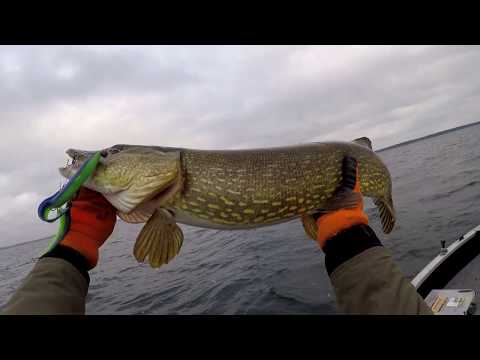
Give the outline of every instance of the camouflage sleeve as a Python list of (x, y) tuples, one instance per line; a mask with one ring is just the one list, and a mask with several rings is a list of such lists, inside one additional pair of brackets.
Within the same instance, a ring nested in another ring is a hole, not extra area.
[(434, 314), (410, 282), (403, 275), (393, 260), (388, 250), (383, 247), (371, 228), (365, 225), (361, 225), (352, 228), (340, 234), (328, 241), (324, 249), (326, 255), (325, 259), (327, 268), (335, 293), (339, 310), (344, 313), (353, 314), (402, 314), (417, 315), (421, 314), (430, 315)]
[(24, 281), (20, 287), (2, 310), (2, 314), (85, 314), (85, 301), (88, 290), (89, 280), (88, 274), (83, 268), (81, 255), (66, 247), (57, 248), (39, 260)]

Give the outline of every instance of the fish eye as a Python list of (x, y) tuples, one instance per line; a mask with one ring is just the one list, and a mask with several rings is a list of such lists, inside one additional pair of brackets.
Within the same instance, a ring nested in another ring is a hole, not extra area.
[(110, 148), (108, 149), (102, 150), (100, 154), (101, 154), (101, 156), (105, 158), (106, 157), (109, 155), (112, 155), (120, 152), (121, 151), (120, 149)]

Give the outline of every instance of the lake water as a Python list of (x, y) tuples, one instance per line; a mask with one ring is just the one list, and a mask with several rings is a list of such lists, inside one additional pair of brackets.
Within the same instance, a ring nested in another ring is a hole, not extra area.
[[(91, 283), (87, 302), (87, 314), (327, 314), (336, 313), (334, 296), (324, 265), (324, 257), (315, 242), (307, 238), (299, 221), (253, 230), (231, 231), (217, 231), (183, 226), (185, 240), (181, 252), (170, 264), (155, 270), (144, 264), (138, 264), (132, 254), (133, 244), (141, 226), (126, 224), (119, 220), (113, 235), (101, 250), (100, 264), (91, 272)], [(365, 202), (371, 225), (385, 246), (391, 250), (396, 261), (406, 276), (411, 279), (440, 250), (440, 241), (445, 239), (449, 243), (480, 223), (480, 126), (476, 125), (386, 150), (379, 153), (391, 172), (393, 184), (393, 195), (397, 216), (397, 225), (389, 236), (382, 233), (377, 212), (370, 200)], [(6, 302), (33, 266), (36, 257), (46, 246), (48, 238), (7, 248), (0, 249), (0, 306)]]

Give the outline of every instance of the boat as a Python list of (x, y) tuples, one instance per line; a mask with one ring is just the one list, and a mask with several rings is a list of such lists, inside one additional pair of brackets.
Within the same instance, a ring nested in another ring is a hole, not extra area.
[(441, 241), (439, 254), (431, 261), (413, 278), (412, 283), (420, 294), (431, 308), (435, 315), (469, 315), (480, 314), (477, 310), (475, 299), (476, 294), (480, 291), (480, 250), (480, 225), (479, 225), (457, 239), (447, 247), (445, 240)]

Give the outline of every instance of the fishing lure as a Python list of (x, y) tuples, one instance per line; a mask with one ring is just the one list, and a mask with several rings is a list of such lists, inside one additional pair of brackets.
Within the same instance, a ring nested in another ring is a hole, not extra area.
[[(63, 238), (69, 229), (70, 223), (70, 212), (71, 202), (76, 196), (80, 188), (89, 178), (95, 170), (99, 162), (101, 156), (101, 152), (96, 152), (87, 160), (62, 188), (52, 195), (41, 202), (38, 208), (38, 215), (41, 220), (52, 223), (59, 219), (59, 226), (57, 232), (48, 245), (46, 250), (42, 254), (42, 255), (53, 249)], [(50, 217), (52, 211), (56, 213), (54, 217)]]

